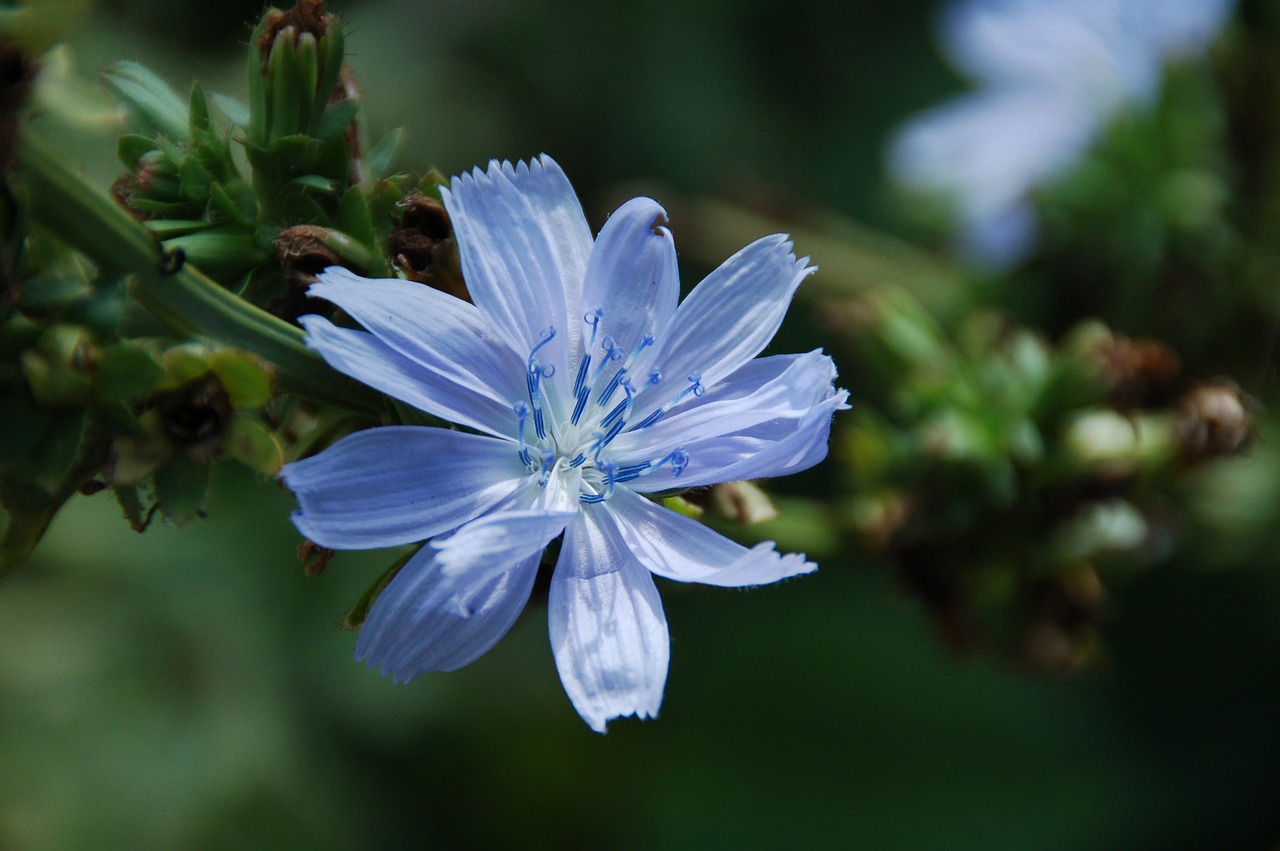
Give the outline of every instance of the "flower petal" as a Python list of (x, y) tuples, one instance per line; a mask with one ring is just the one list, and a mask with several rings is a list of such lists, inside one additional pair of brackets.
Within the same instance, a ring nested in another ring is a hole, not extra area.
[(576, 512), (521, 509), (489, 513), (463, 526), (455, 533), (427, 545), (436, 551), (436, 559), (443, 577), (453, 580), (465, 575), (469, 581), (501, 571), (513, 559), (526, 558), (543, 551), (553, 538), (561, 534)]
[(307, 344), (318, 352), (334, 368), (376, 389), (430, 414), (499, 437), (507, 437), (516, 434), (517, 418), (511, 405), (501, 403), (494, 398), (455, 381), (406, 357), (370, 333), (338, 327), (320, 316), (308, 315), (299, 319), (307, 332)]
[(340, 267), (329, 267), (307, 293), (334, 303), (390, 347), (441, 377), (481, 394), (507, 408), (525, 396), (525, 364), (497, 335), (476, 306), (422, 284), (396, 279), (364, 279)]
[(469, 294), (498, 334), (523, 359), (530, 354), (548, 328), (556, 328), (557, 336), (539, 353), (540, 360), (566, 370), (567, 357), (581, 331), (581, 318), (576, 316), (592, 241), (579, 201), (563, 172), (548, 156), (525, 164), (491, 162), (486, 173), (477, 169), (454, 179), (449, 188), (442, 188), (442, 197), (452, 221)]
[(399, 545), (424, 540), (470, 521), (515, 492), (529, 476), (510, 442), (443, 429), (409, 426), (389, 426), (358, 431), (343, 438), (318, 455), (286, 465), (279, 474), (295, 494), (301, 509), (292, 516), (296, 527), (304, 535), (324, 547), (339, 549), (364, 549)]
[(677, 447), (704, 438), (733, 433), (765, 421), (781, 418), (796, 419), (830, 395), (836, 372), (833, 361), (819, 349), (805, 354), (776, 356), (754, 359), (700, 397), (692, 397), (655, 422), (620, 435), (612, 445), (614, 455), (624, 465), (661, 457)]
[(588, 316), (600, 309), (599, 340), (609, 336), (624, 355), (634, 351), (645, 335), (658, 335), (667, 325), (676, 308), (679, 296), (679, 278), (674, 243), (670, 231), (664, 226), (667, 221), (666, 211), (652, 199), (640, 197), (629, 201), (612, 214), (600, 232), (590, 257), (581, 300), (582, 309)]
[(641, 396), (632, 415), (638, 420), (658, 408), (687, 386), (686, 378), (698, 377), (704, 387), (710, 387), (756, 356), (775, 335), (797, 286), (815, 269), (807, 265), (807, 257), (797, 261), (784, 234), (760, 238), (731, 257), (699, 284), (679, 306), (648, 360), (644, 362), (644, 369), (656, 368), (662, 376), (662, 383)]
[(797, 417), (782, 417), (751, 425), (730, 433), (707, 437), (686, 443), (682, 448), (686, 455), (687, 464), (677, 477), (664, 473), (662, 467), (627, 484), (628, 488), (643, 493), (660, 492), (674, 487), (691, 488), (723, 482), (787, 475), (811, 467), (827, 455), (831, 420), (835, 411), (847, 409), (847, 391), (829, 389), (825, 397)]
[(560, 559), (552, 578), (548, 607), (549, 630), (553, 652), (562, 682), (575, 708), (593, 730), (604, 733), (609, 719), (633, 714), (640, 718), (653, 717), (660, 707), (669, 661), (669, 637), (660, 599), (648, 571), (636, 559), (605, 512), (587, 506), (567, 528)]
[(469, 582), (464, 577), (453, 583), (440, 582), (438, 552), (425, 546), (396, 574), (374, 602), (356, 641), (355, 658), (392, 676), (395, 682), (405, 682), (424, 672), (457, 670), (482, 656), (507, 633), (527, 604), (540, 560), (540, 554), (504, 564), (504, 569)]
[(645, 498), (624, 489), (618, 489), (606, 505), (613, 515), (624, 542), (650, 571), (668, 579), (727, 587), (762, 585), (815, 570), (817, 565), (794, 553), (784, 555), (777, 553), (773, 542), (763, 542), (750, 549), (730, 540), (699, 522), (662, 507)]

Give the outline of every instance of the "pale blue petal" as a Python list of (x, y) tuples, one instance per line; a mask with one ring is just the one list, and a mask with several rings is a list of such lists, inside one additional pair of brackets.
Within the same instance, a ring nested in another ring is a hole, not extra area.
[(814, 269), (807, 265), (807, 258), (797, 260), (785, 235), (773, 235), (757, 240), (735, 254), (694, 288), (680, 305), (641, 369), (655, 369), (661, 374), (661, 383), (644, 394), (637, 402), (632, 419), (638, 422), (688, 386), (690, 377), (697, 377), (705, 387), (713, 386), (753, 358), (769, 343), (780, 325), (797, 287)]
[(400, 545), (424, 540), (474, 519), (515, 492), (529, 476), (511, 442), (443, 429), (407, 426), (389, 426), (358, 431), (343, 438), (318, 455), (285, 465), (280, 474), (299, 501), (300, 509), (292, 517), (301, 534), (324, 547), (336, 549), (364, 549)]
[(308, 315), (299, 319), (307, 333), (307, 344), (319, 352), (330, 366), (378, 390), (437, 417), (500, 437), (510, 437), (516, 433), (517, 419), (511, 404), (504, 405), (489, 395), (455, 381), (406, 357), (370, 333), (337, 327), (323, 317)]
[(774, 356), (752, 360), (700, 397), (692, 395), (653, 424), (623, 434), (611, 444), (612, 454), (622, 466), (664, 456), (681, 445), (725, 434), (731, 434), (769, 420), (799, 418), (830, 395), (836, 374), (834, 362), (819, 349), (805, 354)]
[(471, 297), (497, 332), (520, 358), (526, 358), (549, 328), (556, 329), (556, 337), (538, 353), (540, 361), (565, 371), (568, 355), (581, 331), (581, 317), (576, 315), (592, 242), (580, 205), (567, 179), (554, 162), (545, 156), (527, 165), (492, 162), (485, 173), (478, 169), (455, 178), (441, 194), (451, 218), (460, 253), (462, 269)]
[(1100, 121), (1095, 109), (1051, 90), (1024, 88), (983, 91), (969, 95), (924, 113), (904, 125), (890, 144), (890, 167), (895, 179), (912, 189), (950, 193), (966, 221), (980, 221), (995, 216), (1024, 199), (1029, 191), (1076, 160), (1096, 133)]
[(540, 560), (540, 553), (506, 565), (502, 569), (468, 583), (465, 577), (453, 583), (441, 583), (435, 550), (425, 546), (396, 574), (374, 602), (356, 641), (355, 658), (403, 683), (425, 672), (456, 670), (481, 657), (507, 633), (527, 604)]
[(669, 662), (669, 637), (660, 599), (648, 571), (637, 560), (603, 510), (587, 506), (567, 528), (560, 558), (552, 578), (548, 607), (549, 630), (553, 652), (562, 682), (576, 710), (594, 731), (604, 732), (609, 719), (631, 715), (643, 718), (655, 716), (660, 706)]
[(1029, 88), (981, 91), (921, 114), (903, 126), (891, 142), (889, 167), (895, 179), (909, 189), (941, 194), (954, 205), (964, 233), (962, 247), (972, 256), (994, 267), (1007, 266), (1027, 253), (1034, 241), (1035, 227), (1026, 201), (1034, 191), (1071, 166), (1090, 144), (1104, 117), (1096, 105), (1072, 99), (1054, 90)]
[(847, 408), (847, 391), (833, 391), (799, 417), (781, 417), (753, 425), (734, 432), (688, 442), (684, 446), (688, 462), (684, 470), (675, 476), (664, 467), (630, 482), (625, 486), (642, 493), (650, 493), (679, 488), (691, 488), (723, 482), (787, 475), (815, 465), (827, 455), (831, 420), (835, 411)]
[(598, 329), (599, 341), (609, 336), (624, 355), (633, 352), (646, 334), (656, 336), (666, 327), (676, 308), (679, 296), (679, 279), (674, 242), (666, 226), (666, 211), (652, 199), (640, 197), (628, 201), (609, 218), (599, 234), (589, 261), (581, 302), (584, 315), (592, 315), (599, 309), (601, 318)]
[(1145, 22), (1150, 37), (1162, 52), (1171, 55), (1183, 55), (1200, 51), (1210, 43), (1220, 30), (1226, 17), (1232, 13), (1236, 4), (1235, 0), (1163, 0), (1159, 3), (1132, 4), (1138, 12), (1148, 16), (1149, 20)]
[(443, 577), (453, 581), (464, 576), (469, 583), (504, 570), (512, 561), (527, 558), (544, 550), (551, 540), (560, 535), (576, 511), (553, 511), (534, 509), (519, 509), (508, 511), (496, 511), (470, 522), (451, 535), (431, 542), (428, 546), (436, 551), (436, 559)]
[(778, 554), (773, 542), (763, 542), (750, 549), (732, 541), (695, 520), (669, 510), (624, 489), (619, 489), (605, 505), (612, 514), (625, 543), (651, 572), (672, 580), (730, 587), (762, 585), (815, 570), (817, 566), (800, 554)]
[(398, 279), (364, 279), (340, 267), (331, 267), (320, 275), (319, 281), (310, 288), (308, 294), (334, 303), (390, 347), (434, 373), (506, 407), (525, 397), (525, 364), (495, 333), (476, 306), (424, 285)]
[(1158, 79), (1158, 58), (1154, 50), (1124, 21), (1123, 8), (1128, 0), (969, 0), (949, 6), (942, 19), (942, 44), (955, 64), (973, 77), (995, 85), (1048, 87), (1111, 102), (1151, 90)]

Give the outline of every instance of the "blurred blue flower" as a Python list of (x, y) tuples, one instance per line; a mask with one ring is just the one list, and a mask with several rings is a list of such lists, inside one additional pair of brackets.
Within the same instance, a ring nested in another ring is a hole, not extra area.
[(952, 199), (962, 227), (961, 246), (975, 259), (997, 267), (1016, 263), (1034, 247), (1038, 227), (1028, 197), (1035, 188), (1073, 164), (1115, 114), (1128, 105), (1147, 103), (1158, 93), (1164, 61), (1206, 48), (1235, 4), (1233, 0), (963, 0), (945, 7), (941, 23), (941, 47), (958, 70), (978, 83), (975, 91), (915, 117), (898, 130), (890, 145), (890, 169), (897, 180), (911, 189), (945, 193)]
[(548, 603), (551, 642), (560, 677), (578, 713), (598, 732), (615, 716), (654, 716), (661, 701), (669, 659), (668, 629), (651, 573), (675, 580), (726, 586), (758, 585), (816, 569), (802, 555), (777, 553), (771, 541), (748, 549), (645, 497), (666, 491), (795, 472), (825, 457), (833, 412), (845, 407), (846, 392), (834, 389), (834, 363), (820, 351), (756, 359), (778, 328), (797, 285), (812, 271), (780, 234), (757, 240), (726, 261), (680, 303), (676, 253), (663, 208), (648, 198), (633, 199), (613, 214), (594, 243), (575, 193), (557, 164), (545, 157), (527, 165), (496, 164), (456, 179), (444, 193), (473, 304), (403, 280), (367, 280), (333, 267), (309, 291), (334, 303), (369, 331), (344, 329), (318, 316), (303, 317), (309, 344), (336, 368), (391, 396), (466, 429), (385, 426), (349, 435), (317, 456), (287, 465), (281, 474), (301, 504), (293, 522), (304, 535), (325, 547), (347, 550), (427, 542), (376, 598), (357, 641), (356, 657), (404, 682), (424, 672), (458, 669), (482, 655), (505, 634), (525, 607), (545, 548), (563, 533)]

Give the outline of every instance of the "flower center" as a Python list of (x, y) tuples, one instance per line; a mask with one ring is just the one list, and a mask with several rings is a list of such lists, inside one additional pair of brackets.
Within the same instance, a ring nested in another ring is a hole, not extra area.
[(604, 311), (598, 308), (582, 317), (589, 330), (584, 336), (584, 351), (570, 389), (557, 381), (555, 365), (539, 361), (539, 353), (557, 336), (555, 327), (548, 328), (528, 355), (526, 366), (527, 401), (515, 402), (519, 459), (544, 487), (558, 464), (581, 469), (581, 502), (594, 505), (610, 498), (616, 486), (669, 467), (672, 478), (680, 476), (689, 463), (688, 453), (681, 446), (663, 456), (627, 464), (615, 463), (608, 448), (620, 434), (648, 427), (690, 395), (701, 396), (704, 390), (697, 375), (687, 376), (688, 385), (638, 423), (629, 422), (639, 396), (663, 383), (663, 376), (656, 368), (647, 372), (638, 387), (633, 375), (643, 364), (642, 354), (655, 343), (652, 334), (644, 334), (635, 349), (626, 353), (612, 336), (599, 334)]

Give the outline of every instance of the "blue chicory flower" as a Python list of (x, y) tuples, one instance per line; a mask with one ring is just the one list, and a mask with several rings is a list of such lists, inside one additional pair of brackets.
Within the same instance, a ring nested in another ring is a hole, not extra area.
[(1170, 58), (1197, 53), (1209, 45), (1234, 5), (1234, 0), (965, 0), (947, 5), (942, 17), (941, 46), (956, 68), (979, 84), (976, 90), (908, 121), (896, 134), (890, 145), (890, 168), (896, 179), (908, 188), (945, 193), (954, 201), (962, 227), (961, 246), (974, 258), (997, 268), (1022, 259), (1034, 246), (1038, 226), (1027, 196), (1075, 162), (1114, 116), (1127, 106), (1149, 102), (1158, 93), (1163, 65)]
[(614, 213), (594, 242), (575, 194), (560, 168), (546, 156), (527, 164), (492, 163), (443, 189), (473, 304), (405, 280), (367, 280), (339, 268), (329, 268), (309, 291), (339, 307), (368, 330), (344, 329), (317, 315), (302, 317), (308, 341), (335, 369), (465, 430), (393, 425), (353, 433), (314, 457), (287, 465), (281, 474), (302, 507), (293, 518), (298, 529), (317, 544), (334, 549), (376, 548), (427, 541), (376, 598), (358, 638), (355, 656), (402, 682), (428, 671), (456, 670), (481, 656), (506, 633), (526, 605), (545, 547), (564, 534), (547, 604), (551, 643), (561, 680), (578, 713), (598, 732), (615, 716), (654, 716), (662, 699), (669, 658), (668, 629), (651, 573), (673, 580), (734, 587), (768, 583), (816, 569), (800, 554), (779, 554), (770, 541), (748, 549), (645, 497), (666, 491), (790, 473), (813, 466), (826, 455), (832, 412), (847, 407), (830, 358), (821, 352), (756, 358), (772, 338), (799, 283), (813, 271), (780, 234), (759, 239), (727, 260), (680, 303), (675, 249), (663, 208), (648, 198), (634, 198)]

